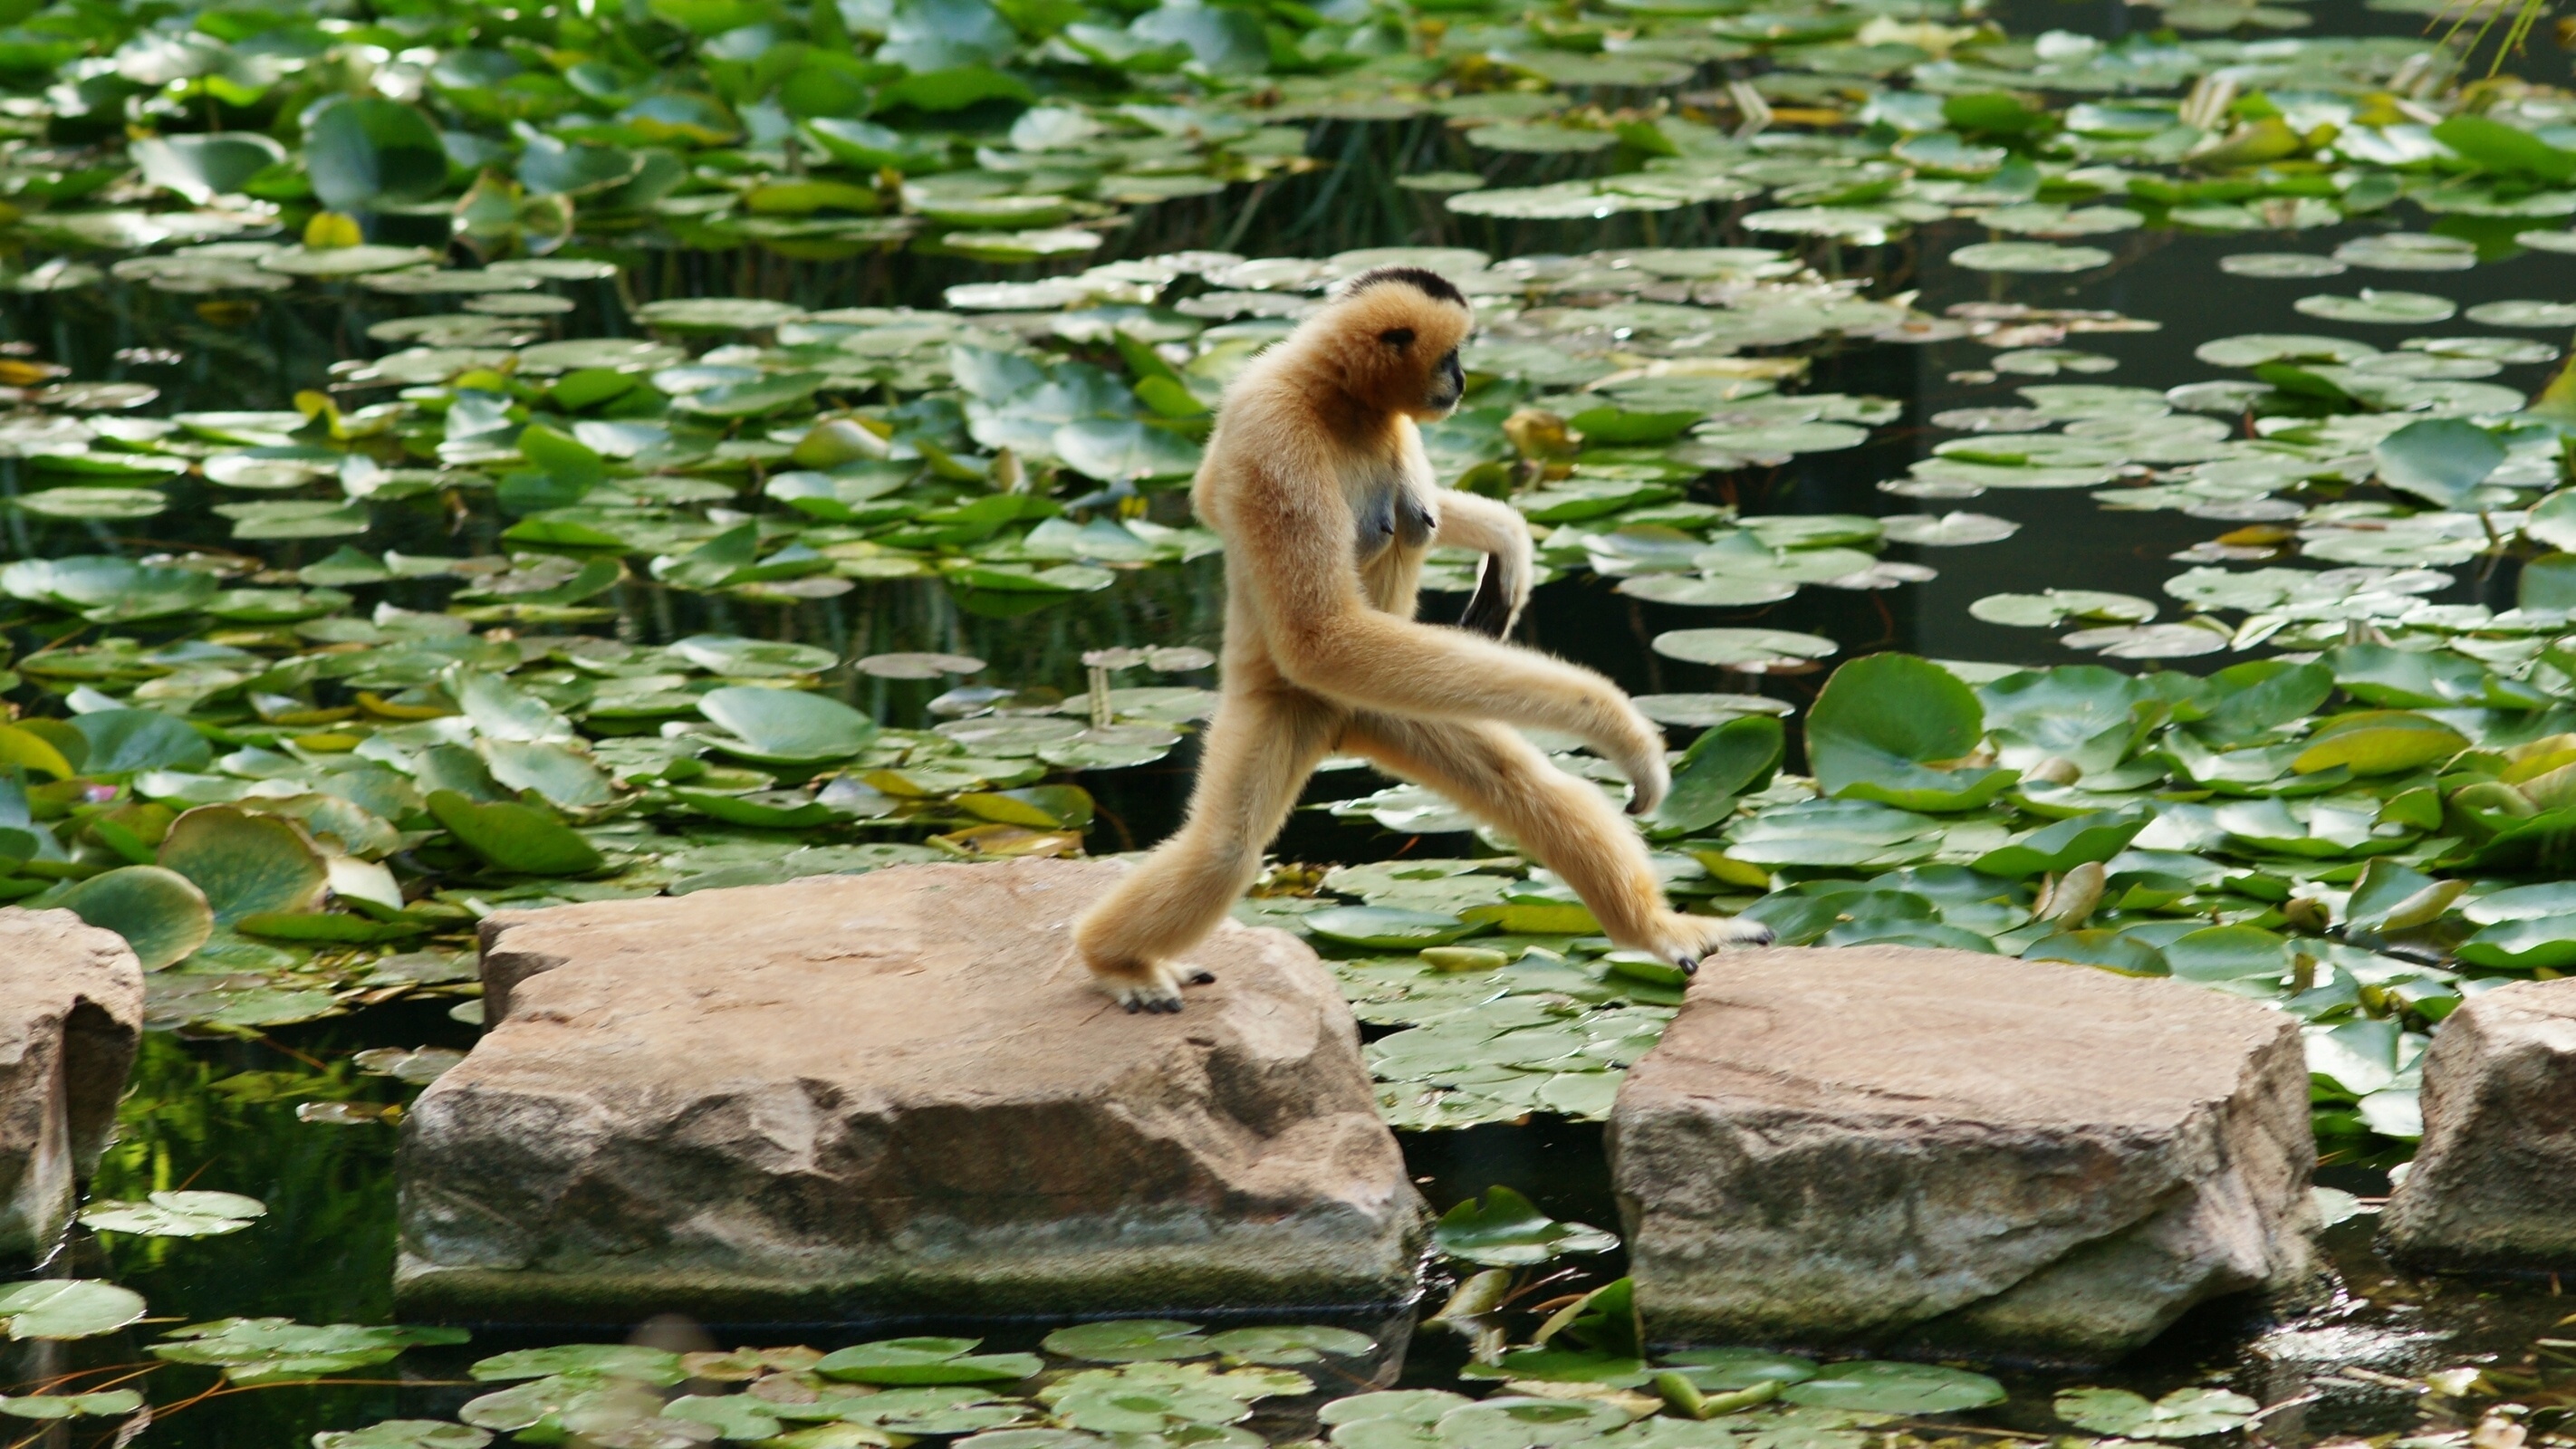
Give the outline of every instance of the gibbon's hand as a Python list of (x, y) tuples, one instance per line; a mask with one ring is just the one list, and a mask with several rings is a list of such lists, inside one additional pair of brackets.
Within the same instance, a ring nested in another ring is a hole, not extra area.
[(1441, 546), (1474, 548), (1484, 553), (1476, 587), (1460, 619), (1459, 626), (1497, 639), (1506, 636), (1528, 602), (1534, 571), (1532, 542), (1525, 521), (1508, 503), (1448, 489), (1438, 494), (1439, 516), (1434, 542)]

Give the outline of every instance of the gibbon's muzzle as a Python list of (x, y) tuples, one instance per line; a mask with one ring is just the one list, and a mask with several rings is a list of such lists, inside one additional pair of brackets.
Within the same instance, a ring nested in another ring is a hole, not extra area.
[(1437, 385), (1429, 402), (1434, 409), (1445, 411), (1454, 408), (1463, 397), (1464, 385), (1463, 370), (1457, 350), (1452, 349), (1441, 361), (1436, 370)]

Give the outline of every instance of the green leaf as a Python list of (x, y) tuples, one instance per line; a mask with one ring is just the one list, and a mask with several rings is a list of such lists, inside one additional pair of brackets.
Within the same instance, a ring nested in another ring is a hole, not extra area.
[(206, 739), (175, 716), (153, 709), (106, 709), (73, 716), (69, 723), (90, 745), (79, 769), (92, 777), (113, 777), (155, 770), (199, 771), (207, 767), (213, 755)]
[(172, 1329), (147, 1351), (170, 1361), (219, 1367), (228, 1381), (237, 1385), (304, 1381), (389, 1362), (414, 1344), (455, 1344), (469, 1337), (458, 1329), (341, 1324), (305, 1325), (282, 1318), (229, 1318)]
[(448, 163), (435, 122), (417, 107), (375, 97), (349, 97), (328, 101), (307, 129), (303, 149), (305, 166), (317, 196), (333, 211), (369, 211), (381, 204), (416, 202), (437, 194), (447, 183)]
[(1827, 1365), (1816, 1377), (1786, 1388), (1781, 1397), (1792, 1404), (1874, 1413), (1921, 1414), (1953, 1412), (2001, 1402), (2007, 1395), (1999, 1383), (1983, 1375), (1934, 1365), (1896, 1362), (1862, 1361)]
[(317, 1432), (312, 1438), (312, 1449), (484, 1449), (492, 1437), (489, 1431), (445, 1420), (386, 1420), (355, 1430)]
[(507, 871), (544, 876), (573, 875), (598, 869), (605, 861), (596, 847), (541, 808), (518, 802), (477, 803), (453, 789), (430, 792), (426, 802), (429, 812), (465, 846), (492, 867)]
[(1047, 1352), (1072, 1358), (1114, 1363), (1160, 1362), (1203, 1357), (1217, 1352), (1200, 1333), (1198, 1325), (1166, 1320), (1113, 1320), (1075, 1325), (1049, 1333), (1040, 1344)]
[(1044, 1369), (1044, 1361), (1033, 1354), (974, 1354), (980, 1339), (917, 1337), (872, 1342), (838, 1350), (817, 1362), (812, 1370), (828, 1378), (879, 1385), (932, 1385), (1014, 1381), (1034, 1376)]
[(1939, 666), (1915, 656), (1887, 652), (1842, 665), (1828, 681), (1809, 714), (1807, 733), (1810, 759), (1819, 785), (1835, 797), (1874, 800), (1910, 809), (1955, 810), (1981, 807), (2018, 777), (2011, 769), (1931, 767), (1931, 762), (1956, 760), (1975, 750), (1983, 735), (1983, 708), (1972, 688)]
[(11, 1340), (61, 1340), (94, 1337), (120, 1329), (139, 1320), (147, 1310), (144, 1298), (126, 1288), (93, 1280), (40, 1279), (17, 1283), (0, 1290), (0, 1317), (6, 1317)]
[(1367, 1335), (1347, 1329), (1315, 1325), (1237, 1328), (1208, 1336), (1207, 1340), (1228, 1364), (1287, 1365), (1321, 1362), (1326, 1357), (1358, 1358), (1375, 1350), (1376, 1342)]
[(202, 894), (216, 925), (229, 926), (253, 914), (296, 913), (317, 908), (328, 885), (328, 869), (322, 854), (299, 824), (275, 815), (250, 813), (232, 806), (204, 806), (180, 814), (160, 844), (158, 865), (187, 878)]
[(2059, 821), (1975, 859), (1971, 867), (1984, 873), (2018, 880), (2045, 873), (2061, 873), (2086, 862), (2106, 861), (2121, 852), (2149, 821), (2144, 811), (2101, 811)]
[(131, 1389), (117, 1389), (81, 1394), (59, 1394), (16, 1397), (0, 1396), (0, 1414), (30, 1420), (49, 1420), (85, 1416), (119, 1417), (132, 1414), (144, 1404), (141, 1393)]
[(1650, 823), (1653, 827), (1692, 831), (1707, 829), (1732, 813), (1737, 797), (1765, 786), (1785, 756), (1785, 731), (1778, 717), (1746, 714), (1704, 731), (1688, 748), (1672, 770), (1671, 790)]
[(468, 1371), (471, 1378), (482, 1382), (536, 1379), (565, 1374), (586, 1373), (660, 1386), (676, 1385), (688, 1376), (678, 1354), (645, 1346), (624, 1344), (565, 1344), (507, 1352), (477, 1360)]
[(1753, 1349), (1723, 1348), (1681, 1351), (1663, 1355), (1658, 1362), (1678, 1368), (1697, 1388), (1707, 1392), (1736, 1391), (1766, 1383), (1793, 1384), (1812, 1378), (1820, 1371), (1810, 1359)]
[(210, 939), (217, 921), (206, 895), (186, 876), (160, 866), (120, 866), (75, 884), (51, 900), (51, 905), (72, 911), (89, 925), (112, 931), (125, 939), (145, 971), (157, 971), (191, 955)]
[(2524, 177), (2560, 184), (2576, 177), (2576, 153), (2554, 146), (2523, 130), (2480, 115), (2460, 114), (2446, 118), (2433, 128), (2431, 136), (2485, 170), (2499, 175)]
[(744, 759), (787, 765), (812, 764), (847, 759), (865, 750), (879, 729), (873, 720), (839, 701), (802, 690), (737, 686), (714, 690), (700, 698), (699, 709), (710, 720), (730, 732), (730, 737), (711, 737), (717, 748)]
[(241, 1230), (266, 1213), (267, 1207), (257, 1199), (226, 1192), (199, 1190), (153, 1192), (146, 1201), (100, 1201), (82, 1210), (78, 1220), (93, 1231), (127, 1233), (143, 1236), (191, 1238), (224, 1235)]
[(2496, 922), (2485, 926), (2456, 949), (2457, 959), (2464, 964), (2492, 970), (2531, 970), (2543, 967), (2557, 972), (2576, 964), (2576, 914)]
[(1439, 1219), (1433, 1230), (1434, 1245), (1446, 1256), (1485, 1266), (1523, 1266), (1546, 1262), (1567, 1254), (1587, 1254), (1611, 1251), (1619, 1244), (1615, 1235), (1581, 1223), (1559, 1222), (1539, 1210), (1529, 1199), (1510, 1187), (1497, 1185), (1488, 1189), (1482, 1200), (1471, 1199), (1455, 1205)]
[(2439, 507), (2452, 508), (2505, 461), (2506, 449), (2488, 430), (2454, 417), (2413, 422), (2389, 434), (2373, 450), (2380, 478), (2389, 487), (2424, 499)]
[(141, 168), (147, 182), (178, 193), (201, 205), (218, 195), (237, 194), (251, 178), (287, 159), (286, 149), (272, 138), (255, 131), (232, 131), (182, 134), (137, 140), (129, 144), (128, 154)]
[(2182, 1439), (2217, 1434), (2241, 1428), (2261, 1409), (2257, 1400), (2231, 1391), (2199, 1387), (2181, 1388), (2154, 1402), (2127, 1390), (2086, 1387), (2059, 1392), (2053, 1406), (2058, 1417), (2077, 1427), (2098, 1434), (2141, 1439)]
[(1447, 945), (1485, 929), (1484, 923), (1463, 921), (1454, 916), (1377, 906), (1336, 906), (1302, 915), (1298, 922), (1313, 934), (1345, 944), (1389, 950), (1408, 950)]
[(2468, 739), (2450, 726), (2422, 715), (2393, 711), (2370, 711), (2333, 717), (2311, 737), (2313, 742), (2292, 760), (2292, 769), (2303, 776), (2342, 766), (2363, 777), (2404, 773), (2451, 756), (2468, 747)]

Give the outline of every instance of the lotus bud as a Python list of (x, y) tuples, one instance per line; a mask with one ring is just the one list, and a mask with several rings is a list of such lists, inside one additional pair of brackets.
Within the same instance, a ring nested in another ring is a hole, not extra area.
[(1418, 953), (1421, 960), (1432, 970), (1448, 973), (1458, 973), (1499, 969), (1509, 964), (1510, 958), (1503, 952), (1487, 948), (1455, 946), (1425, 948)]
[(2280, 906), (2285, 923), (2299, 930), (2314, 933), (2323, 933), (2330, 923), (2330, 914), (2325, 902), (2311, 896), (2294, 896)]

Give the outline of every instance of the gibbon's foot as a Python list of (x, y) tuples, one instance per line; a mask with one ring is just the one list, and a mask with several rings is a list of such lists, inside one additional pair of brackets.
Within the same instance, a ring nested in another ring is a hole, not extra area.
[(1214, 983), (1215, 975), (1202, 969), (1193, 969), (1185, 975), (1169, 966), (1150, 962), (1115, 968), (1091, 967), (1097, 985), (1129, 1013), (1178, 1013), (1182, 1008), (1182, 986)]
[(1688, 915), (1668, 912), (1658, 932), (1664, 942), (1654, 953), (1670, 961), (1687, 975), (1695, 975), (1703, 959), (1725, 948), (1769, 945), (1774, 938), (1771, 929), (1759, 923), (1736, 918)]

